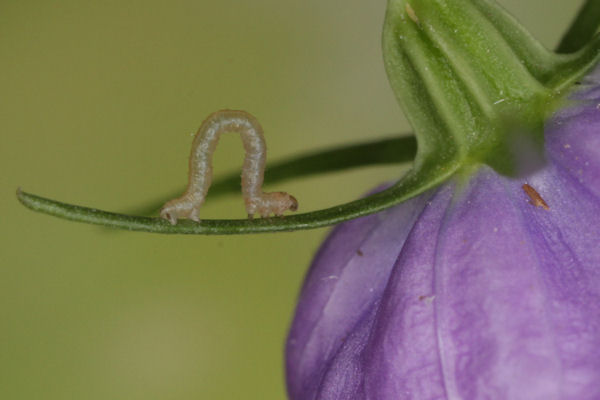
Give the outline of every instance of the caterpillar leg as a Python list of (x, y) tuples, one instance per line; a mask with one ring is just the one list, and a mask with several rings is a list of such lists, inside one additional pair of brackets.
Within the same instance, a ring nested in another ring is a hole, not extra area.
[(169, 221), (173, 225), (177, 224), (178, 219), (183, 218), (191, 219), (196, 222), (200, 222), (199, 215), (199, 210), (202, 202), (193, 201), (185, 196), (171, 200), (163, 206), (160, 212), (160, 217)]

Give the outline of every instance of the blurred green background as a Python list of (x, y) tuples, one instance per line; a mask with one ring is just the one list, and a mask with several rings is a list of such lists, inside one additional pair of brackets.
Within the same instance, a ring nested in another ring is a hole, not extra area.
[[(127, 211), (185, 186), (191, 135), (210, 112), (223, 108), (245, 109), (258, 116), (265, 129), (271, 161), (310, 150), (410, 131), (386, 82), (379, 41), (386, 2), (306, 0), (298, 3), (277, 0), (73, 1), (4, 1), (0, 2), (0, 189), (0, 222), (0, 399), (284, 399), (283, 344), (301, 282), (312, 256), (328, 230), (229, 237), (173, 236), (109, 231), (33, 213), (18, 204), (14, 194), (17, 187), (55, 199), (115, 211)], [(402, 166), (358, 170), (275, 185), (277, 190), (287, 190), (298, 197), (302, 212), (350, 201), (378, 183), (399, 177)], [(547, 46), (554, 46), (581, 1), (503, 1)], [(243, 154), (238, 136), (226, 134), (215, 156), (216, 176), (239, 170)], [(210, 201), (210, 192), (201, 216), (213, 218), (243, 218), (244, 210), (240, 193)]]

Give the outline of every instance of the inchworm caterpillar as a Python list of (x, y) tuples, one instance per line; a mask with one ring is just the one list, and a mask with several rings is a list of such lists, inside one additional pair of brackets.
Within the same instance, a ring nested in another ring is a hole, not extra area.
[(262, 192), (262, 188), (266, 158), (266, 146), (261, 125), (255, 117), (245, 111), (229, 110), (221, 110), (211, 114), (201, 125), (193, 140), (189, 163), (189, 177), (187, 190), (181, 197), (168, 201), (161, 209), (160, 216), (175, 225), (179, 218), (189, 218), (199, 223), (199, 210), (204, 201), (212, 180), (212, 157), (221, 134), (227, 132), (236, 132), (240, 133), (245, 151), (245, 156), (242, 169), (241, 180), (242, 191), (248, 218), (252, 218), (256, 212), (262, 217), (267, 217), (272, 213), (281, 217), (286, 210), (297, 211), (298, 203), (294, 197), (284, 192), (276, 192), (266, 193)]
[(522, 187), (525, 192), (529, 197), (531, 200), (531, 204), (537, 207), (541, 207), (546, 210), (549, 210), (550, 208), (548, 205), (540, 195), (533, 187), (528, 184), (523, 184)]

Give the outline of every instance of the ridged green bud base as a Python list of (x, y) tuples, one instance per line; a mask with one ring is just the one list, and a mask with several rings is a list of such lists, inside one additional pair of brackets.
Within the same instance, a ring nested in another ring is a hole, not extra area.
[(528, 166), (519, 154), (521, 149), (542, 148), (544, 122), (556, 107), (561, 93), (592, 66), (598, 57), (597, 42), (572, 55), (557, 55), (544, 48), (509, 15), (492, 0), (389, 0), (383, 36), (385, 65), (391, 85), (417, 136), (418, 151), (413, 172), (422, 177), (436, 178), (436, 171), (448, 171), (479, 164), (488, 164), (502, 174), (514, 174)]

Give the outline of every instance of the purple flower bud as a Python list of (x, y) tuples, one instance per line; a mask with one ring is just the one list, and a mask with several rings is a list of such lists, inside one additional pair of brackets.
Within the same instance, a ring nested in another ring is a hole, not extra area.
[[(290, 399), (465, 400), (491, 399), (514, 400), (600, 400), (600, 69), (585, 79), (581, 90), (571, 97), (575, 103), (555, 114), (545, 128), (546, 165), (528, 176), (516, 178), (504, 177), (483, 165), (466, 180), (452, 179), (437, 188), (392, 209), (342, 224), (333, 230), (316, 256), (304, 283), (287, 344), (287, 380)], [(549, 209), (542, 208), (536, 193), (547, 203)], [(535, 192), (526, 193), (522, 185), (528, 184)]]

